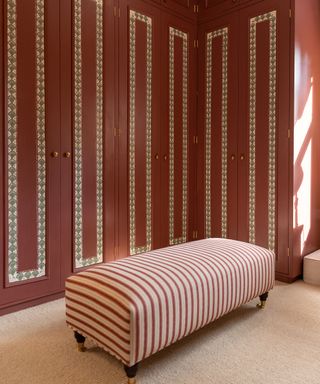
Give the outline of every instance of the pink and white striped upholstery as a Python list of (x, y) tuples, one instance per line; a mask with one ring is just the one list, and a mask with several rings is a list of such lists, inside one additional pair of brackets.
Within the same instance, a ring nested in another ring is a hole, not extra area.
[(114, 355), (124, 363), (131, 366), (256, 297), (272, 288), (274, 283), (274, 253), (261, 247), (233, 240), (213, 238), (191, 242), (161, 249), (90, 268), (67, 279), (66, 286), (66, 312), (68, 325), (73, 329), (93, 340), (104, 349)]

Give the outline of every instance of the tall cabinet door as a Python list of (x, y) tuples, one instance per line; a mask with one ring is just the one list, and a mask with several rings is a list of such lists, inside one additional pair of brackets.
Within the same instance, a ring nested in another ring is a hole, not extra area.
[(200, 26), (199, 33), (199, 111), (198, 115), (199, 133), (198, 168), (198, 192), (199, 220), (198, 225), (200, 238), (217, 237), (237, 238), (237, 163), (238, 159), (237, 150), (238, 126), (238, 14), (235, 13)]
[(85, 267), (113, 259), (114, 241), (114, 209), (113, 204), (114, 182), (114, 158), (113, 87), (114, 56), (113, 47), (113, 8), (110, 1), (96, 0), (70, 0), (61, 2), (61, 50), (62, 148), (61, 170), (62, 175), (62, 244), (64, 276)]
[(289, 0), (280, 1), (272, 0), (267, 0), (240, 11), (240, 28), (241, 34), (239, 72), (239, 108), (241, 112), (239, 116), (239, 160), (238, 164), (239, 196), (238, 212), (239, 224), (239, 239), (260, 245), (276, 251), (277, 257), (277, 272), (288, 273), (288, 192), (289, 174), (288, 170), (289, 158), (288, 122), (289, 116)]
[(163, 13), (162, 32), (162, 50), (161, 65), (162, 69), (161, 96), (162, 103), (161, 116), (161, 191), (162, 195), (161, 204), (161, 219), (159, 229), (161, 233), (161, 247), (165, 246), (182, 243), (192, 239), (192, 231), (194, 227), (196, 180), (195, 173), (196, 156), (194, 139), (196, 134), (196, 48), (194, 44), (196, 36), (196, 25), (181, 20), (168, 14)]
[(160, 11), (151, 5), (139, 0), (126, 1), (122, 0), (119, 3), (121, 16), (119, 20), (119, 161), (119, 220), (118, 224), (119, 236), (119, 258), (150, 250), (159, 246), (159, 233), (155, 233), (154, 220), (159, 217), (160, 201), (160, 145), (159, 141), (160, 127), (160, 75), (161, 71), (160, 62)]
[(59, 3), (55, 0), (7, 0), (0, 3), (4, 30), (2, 40), (4, 55), (4, 67), (1, 76), (4, 101), (1, 105), (1, 141), (3, 155), (1, 159), (1, 197), (4, 202), (1, 220), (5, 229), (1, 231), (1, 252), (0, 279), (0, 308), (15, 303), (20, 303), (54, 293), (60, 289), (60, 239), (59, 234), (60, 174), (59, 91), (59, 9)]

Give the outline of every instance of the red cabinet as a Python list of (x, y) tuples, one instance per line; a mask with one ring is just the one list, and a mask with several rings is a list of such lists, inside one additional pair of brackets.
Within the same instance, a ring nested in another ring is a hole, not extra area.
[(317, 170), (320, 159), (319, 112), (318, 106), (320, 57), (317, 38), (319, 34), (319, 2), (315, 0), (297, 1), (287, 0), (84, 0), (3, 0), (0, 9), (4, 33), (0, 35), (0, 82), (4, 92), (0, 93), (0, 144), (3, 150), (0, 159), (0, 198), (3, 202), (0, 219), (0, 314), (62, 295), (65, 277), (88, 266), (149, 250), (202, 237), (227, 237), (255, 243), (275, 250), (277, 277), (288, 282), (300, 275), (303, 255), (320, 248), (319, 228), (320, 184)]
[(180, 20), (141, 1), (120, 2), (120, 12), (122, 16), (119, 22), (119, 43), (120, 55), (119, 66), (121, 75), (119, 79), (119, 210), (119, 257), (138, 253), (163, 246), (187, 241), (190, 237), (192, 217), (188, 202), (195, 188), (195, 181), (192, 164), (194, 157), (194, 148), (192, 142), (194, 133), (195, 103), (193, 102), (195, 85), (195, 50), (194, 45), (195, 25)]
[(4, 229), (1, 233), (0, 280), (0, 308), (54, 293), (61, 289), (59, 259), (60, 225), (60, 159), (55, 152), (60, 145), (59, 118), (59, 73), (56, 68), (59, 68), (59, 7), (56, 1), (52, 0), (45, 1), (35, 0), (29, 2), (8, 0), (1, 9), (2, 17), (5, 21), (4, 36), (2, 41), (4, 65), (1, 75), (2, 87), (5, 91), (1, 106), (1, 131), (3, 154), (2, 160), (1, 195), (4, 203), (1, 212), (1, 222)]
[(198, 201), (198, 225), (199, 237), (222, 237), (237, 238), (237, 196), (238, 172), (237, 168), (238, 158), (238, 58), (239, 51), (238, 42), (238, 19), (237, 14), (231, 14), (199, 27), (199, 111), (198, 115), (199, 133), (198, 168), (198, 192), (200, 197)]
[(1, 71), (1, 84), (4, 90), (4, 98), (1, 102), (1, 144), (3, 149), (1, 182), (1, 197), (5, 203), (1, 211), (2, 243), (0, 261), (0, 313), (9, 311), (53, 297), (64, 291), (64, 278), (80, 268), (114, 258), (114, 143), (113, 124), (114, 20), (112, 3), (103, 1), (77, 0), (59, 2), (55, 0), (8, 0), (1, 3), (1, 19), (5, 21), (5, 32), (1, 42), (1, 54), (5, 64)]
[(200, 92), (199, 126), (200, 130), (199, 173), (199, 227), (200, 235), (206, 237), (228, 237), (254, 243), (276, 251), (277, 259), (277, 272), (288, 273), (288, 261), (287, 250), (289, 246), (288, 232), (289, 218), (288, 206), (289, 184), (289, 142), (288, 138), (289, 116), (289, 64), (290, 40), (288, 15), (289, 1), (266, 0), (217, 19), (200, 27)]
[[(319, 3), (312, 0), (304, 2), (267, 0), (263, 1), (206, 1), (208, 12), (200, 10), (199, 88), (200, 92), (199, 104), (198, 209), (198, 224), (200, 237), (218, 236), (229, 237), (258, 244), (274, 250), (276, 254), (276, 277), (285, 281), (292, 281), (301, 274), (303, 255), (320, 248), (318, 206), (319, 208), (319, 182), (315, 172), (319, 159), (317, 148), (320, 143), (317, 131), (319, 127), (318, 109), (314, 103), (314, 94), (317, 84), (314, 80), (318, 76), (319, 51), (315, 43), (319, 22)], [(216, 14), (209, 10), (216, 9)]]

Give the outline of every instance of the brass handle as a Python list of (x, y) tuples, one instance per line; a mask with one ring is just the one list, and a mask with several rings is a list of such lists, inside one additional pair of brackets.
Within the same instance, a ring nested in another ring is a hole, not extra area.
[(231, 155), (231, 160), (234, 161), (235, 159), (235, 155)]
[(166, 161), (168, 157), (166, 156), (168, 155), (164, 155), (163, 158), (165, 161)]
[(240, 160), (242, 160), (243, 161), (245, 157), (244, 154), (241, 154), (240, 156)]
[(66, 152), (62, 155), (66, 158), (70, 158), (71, 157), (71, 153), (70, 152)]
[(60, 157), (59, 156), (59, 153), (55, 151), (51, 152), (51, 157), (56, 158)]
[(155, 156), (155, 159), (158, 160), (159, 159), (159, 155), (158, 152)]

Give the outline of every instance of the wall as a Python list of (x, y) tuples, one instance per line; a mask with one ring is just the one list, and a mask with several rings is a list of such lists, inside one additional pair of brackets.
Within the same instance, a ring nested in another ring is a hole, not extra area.
[(299, 273), (303, 256), (315, 250), (320, 248), (320, 144), (320, 51), (319, 47), (320, 27), (320, 2), (316, 0), (295, 0), (294, 21), (295, 38), (294, 55), (294, 111), (293, 123), (294, 135), (293, 162), (294, 166), (293, 185), (293, 257), (292, 274)]

